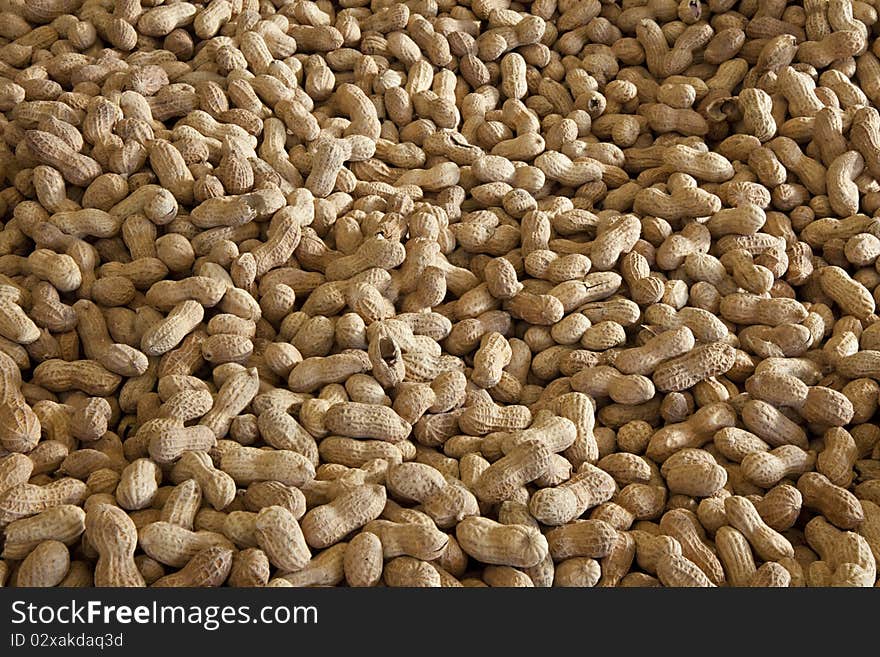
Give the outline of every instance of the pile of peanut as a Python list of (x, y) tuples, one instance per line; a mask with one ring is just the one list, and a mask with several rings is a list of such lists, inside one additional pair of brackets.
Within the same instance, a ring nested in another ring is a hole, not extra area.
[(0, 0), (0, 559), (1, 586), (875, 586), (880, 549), (880, 260), (880, 26), (877, 0), (209, 0)]

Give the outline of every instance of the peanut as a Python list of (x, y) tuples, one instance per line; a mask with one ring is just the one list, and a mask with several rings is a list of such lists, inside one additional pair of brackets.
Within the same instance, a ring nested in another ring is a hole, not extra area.
[(0, 579), (15, 585), (155, 586), (660, 586), (874, 585), (876, 581), (879, 431), (874, 424), (880, 377), (876, 303), (880, 296), (880, 187), (880, 75), (873, 3), (809, 0), (803, 3), (647, 0), (622, 3), (565, 0), (442, 2), (159, 2), (8, 2), (0, 14), (0, 109), (3, 125), (0, 207), (0, 525), (5, 539)]

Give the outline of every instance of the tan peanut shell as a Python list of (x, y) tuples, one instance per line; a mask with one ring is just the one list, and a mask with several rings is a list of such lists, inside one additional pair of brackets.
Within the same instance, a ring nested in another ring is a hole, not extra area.
[(141, 587), (571, 587), (876, 586), (880, 549), (880, 332), (876, 305), (880, 295), (880, 66), (873, 1), (596, 0), (345, 2), (14, 0), (0, 8), (0, 586)]

